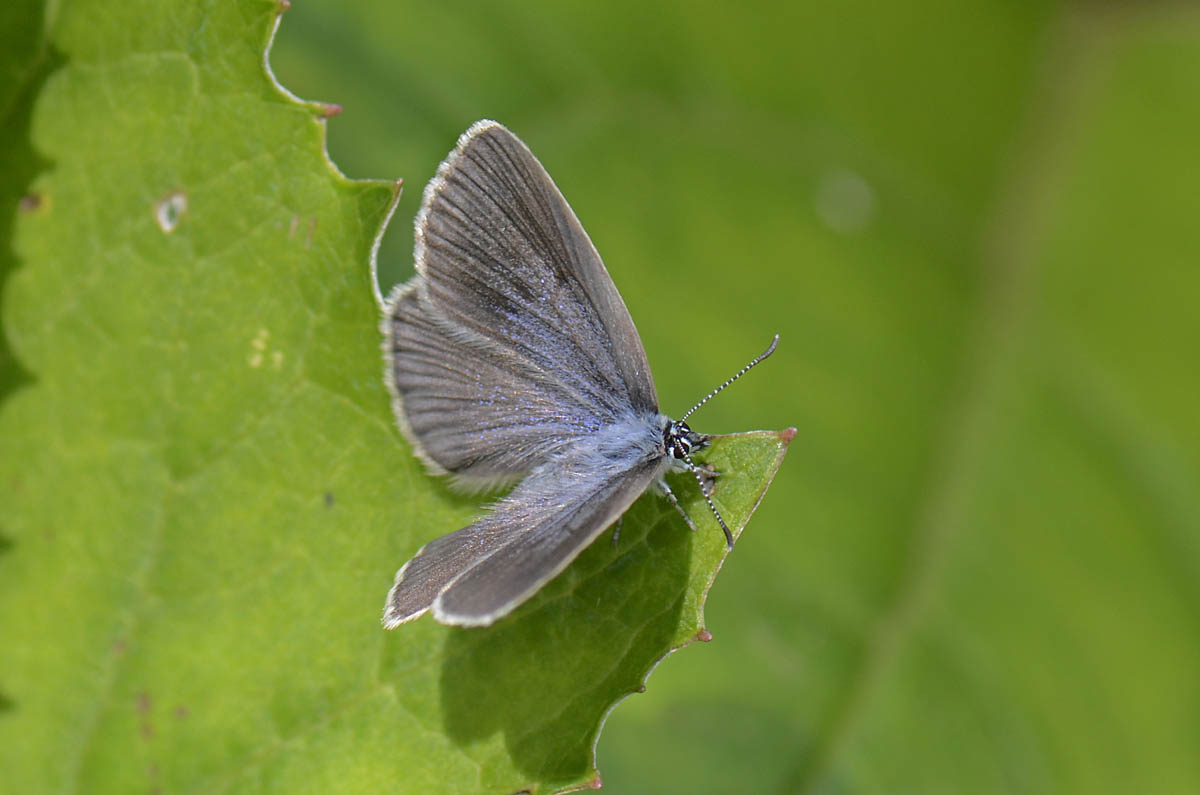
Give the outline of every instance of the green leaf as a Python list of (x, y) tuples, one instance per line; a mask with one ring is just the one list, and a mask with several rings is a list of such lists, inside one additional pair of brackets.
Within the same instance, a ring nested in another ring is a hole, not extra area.
[[(700, 533), (692, 536), (676, 511), (652, 493), (639, 500), (622, 521), (618, 547), (604, 539), (591, 546), (572, 566), (509, 619), (485, 629), (447, 629), (425, 621), (413, 627), (410, 640), (390, 646), (383, 665), (403, 711), (444, 725), (445, 737), (414, 738), (394, 751), (404, 770), (429, 769), (427, 782), (439, 782), (438, 770), (450, 761), (442, 748), (446, 740), (466, 750), (474, 768), (447, 782), (447, 791), (507, 791), (518, 785), (538, 791), (599, 780), (591, 757), (601, 724), (617, 700), (643, 687), (648, 673), (667, 652), (712, 635), (704, 628), (703, 605), (713, 578), (728, 553), (722, 533), (710, 515), (698, 522)], [(722, 473), (713, 496), (724, 517), (742, 528), (781, 461), (791, 433), (755, 432), (718, 438), (705, 459)], [(707, 508), (698, 493), (684, 504), (692, 517), (705, 517)], [(690, 476), (682, 475), (672, 488), (686, 491)], [(428, 700), (436, 694), (441, 703), (430, 713)]]
[[(1194, 3), (916, 2), (444, 3), (305, 0), (287, 20), (274, 63), (290, 85), (343, 102), (348, 112), (330, 128), (335, 159), (352, 174), (381, 174), (387, 163), (411, 163), (410, 185), (424, 181), (456, 132), (479, 116), (496, 117), (521, 134), (548, 165), (604, 256), (645, 339), (665, 406), (686, 405), (716, 362), (740, 360), (778, 330), (782, 345), (769, 363), (703, 410), (706, 428), (798, 426), (797, 446), (714, 589), (705, 614), (719, 641), (696, 653), (672, 656), (653, 676), (648, 694), (616, 709), (597, 748), (606, 788), (619, 792), (1200, 793), (1200, 496), (1199, 368), (1200, 242), (1200, 35)], [(397, 279), (407, 267), (406, 230), (399, 225), (389, 240)], [(397, 213), (410, 214), (419, 196), (411, 191)]]
[[(728, 550), (693, 481), (675, 484), (702, 531), (693, 536), (669, 505), (650, 494), (630, 509), (617, 547), (603, 540), (513, 616), (484, 630), (451, 630), (426, 619), (387, 634), (378, 621), (394, 571), (428, 539), (468, 522), (480, 507), (424, 473), (395, 430), (384, 388), (369, 264), (372, 247), (398, 195), (392, 183), (347, 181), (324, 157), (325, 105), (301, 102), (276, 87), (263, 63), (281, 6), (266, 2), (126, 6), (78, 1), (11, 18), (0, 36), (32, 45), (13, 51), (5, 130), (26, 167), (4, 172), (3, 194), (15, 226), (2, 307), (9, 393), (0, 408), (0, 529), (9, 549), (0, 548), (0, 766), (6, 791), (515, 791), (584, 785), (596, 777), (592, 751), (603, 719), (666, 653), (704, 636), (703, 600)], [(722, 472), (713, 498), (739, 534), (775, 473), (792, 433), (756, 432), (718, 438), (705, 459)]]

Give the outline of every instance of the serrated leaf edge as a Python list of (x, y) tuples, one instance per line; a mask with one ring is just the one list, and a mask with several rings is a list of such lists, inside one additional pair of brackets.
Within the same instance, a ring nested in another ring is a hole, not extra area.
[[(592, 745), (590, 777), (583, 783), (554, 791), (554, 795), (598, 789), (602, 788), (602, 780), (597, 763), (597, 748), (608, 718), (627, 698), (636, 693), (645, 693), (649, 679), (660, 664), (673, 654), (698, 642), (712, 641), (712, 636), (704, 627), (705, 622), (704, 613), (709, 593), (731, 550), (724, 548), (716, 565), (708, 576), (701, 593), (698, 609), (701, 629), (697, 634), (674, 646), (652, 663), (642, 678), (638, 687), (622, 695), (608, 707), (598, 723)], [(781, 431), (750, 431), (733, 434), (714, 435), (713, 439), (762, 433), (775, 435), (781, 440), (781, 445), (758, 497), (735, 532), (735, 540), (739, 538), (769, 490), (787, 452), (790, 442), (797, 433), (796, 428), (788, 428)]]
[(320, 149), (325, 165), (337, 179), (347, 184), (368, 185), (391, 185), (393, 195), (375, 234), (369, 257), (370, 285), (377, 307), (382, 311), (385, 300), (379, 288), (377, 259), (382, 242), (401, 197), (404, 180), (400, 177), (390, 182), (384, 179), (352, 179), (346, 176), (331, 158), (328, 149), (327, 120), (341, 112), (341, 105), (304, 100), (285, 87), (275, 75), (270, 63), (270, 54), (285, 12), (292, 6), (289, 0), (279, 0), (274, 18), (263, 48), (262, 65), (264, 73), (277, 92), (297, 105), (309, 109), (319, 127)]

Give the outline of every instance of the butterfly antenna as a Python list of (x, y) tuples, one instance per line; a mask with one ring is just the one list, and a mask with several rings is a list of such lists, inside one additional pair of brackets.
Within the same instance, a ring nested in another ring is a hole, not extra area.
[[(777, 333), (769, 347), (721, 385), (708, 394), (680, 418), (680, 422), (684, 420), (723, 390), (755, 366), (770, 356), (775, 350), (779, 341), (779, 336)], [(729, 532), (726, 527), (725, 532), (728, 537)], [(721, 526), (724, 527), (724, 521)]]
[(733, 549), (733, 537), (731, 532), (715, 505), (705, 487), (704, 482), (700, 473), (700, 468), (692, 461), (690, 456), (685, 455), (684, 459), (689, 466), (698, 483), (701, 492), (714, 516), (718, 522), (724, 533), (727, 541), (727, 545), (729, 549)]

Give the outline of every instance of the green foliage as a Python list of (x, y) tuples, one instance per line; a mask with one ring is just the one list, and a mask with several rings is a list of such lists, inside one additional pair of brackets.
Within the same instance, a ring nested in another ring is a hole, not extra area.
[[(368, 260), (398, 191), (390, 182), (348, 182), (323, 159), (325, 105), (300, 102), (276, 88), (263, 66), (279, 5), (263, 2), (124, 6), (82, 1), (57, 6), (43, 25), (35, 6), (10, 17), (0, 35), (23, 44), (3, 61), (6, 156), (22, 167), (3, 172), (5, 220), (16, 224), (4, 271), (5, 402), (0, 406), (0, 632), (0, 767), (4, 792), (545, 791), (592, 780), (594, 739), (614, 702), (637, 689), (660, 658), (702, 634), (704, 596), (728, 551), (693, 482), (677, 484), (703, 531), (692, 535), (670, 507), (650, 494), (628, 512), (618, 546), (600, 542), (514, 616), (485, 630), (450, 630), (427, 619), (386, 634), (378, 621), (395, 569), (429, 538), (465, 524), (479, 507), (423, 473), (394, 428), (384, 387)], [(790, 436), (760, 432), (720, 438), (706, 458), (722, 472), (714, 498), (739, 533), (774, 475)]]
[[(918, 2), (444, 3), (304, 2), (285, 21), (274, 64), (294, 90), (342, 102), (347, 112), (331, 126), (333, 156), (350, 174), (385, 175), (399, 162), (410, 185), (422, 185), (459, 130), (479, 116), (497, 117), (523, 136), (547, 164), (602, 252), (645, 338), (666, 407), (686, 406), (713, 373), (782, 333), (777, 356), (696, 417), (704, 429), (799, 426), (798, 438), (751, 531), (726, 565), (706, 612), (717, 641), (698, 653), (673, 656), (651, 679), (649, 693), (616, 709), (597, 750), (607, 790), (619, 792), (1162, 792), (1200, 792), (1200, 496), (1200, 370), (1197, 366), (1200, 228), (1200, 27), (1188, 3), (1058, 3), (934, 0)], [(386, 247), (398, 276), (407, 266), (406, 228), (398, 224)], [(409, 191), (397, 215), (410, 216), (419, 196)]]
[[(271, 63), (288, 89), (345, 106), (329, 127), (333, 159), (348, 175), (407, 179), (382, 255), (391, 281), (410, 273), (410, 224), (422, 186), (461, 130), (481, 116), (501, 119), (532, 145), (578, 211), (639, 324), (667, 411), (680, 411), (780, 331), (780, 352), (696, 417), (699, 430), (799, 426), (796, 449), (724, 569), (704, 614), (716, 642), (672, 657), (610, 717), (597, 752), (607, 792), (1193, 793), (1200, 790), (1200, 510), (1199, 316), (1200, 26), (1187, 3), (918, 2), (454, 3), (303, 0), (285, 15)], [(685, 635), (691, 578), (670, 636), (639, 589), (677, 587), (681, 560), (715, 566), (712, 527), (692, 538), (650, 501), (636, 506), (617, 551), (602, 542), (512, 624), (460, 635), (423, 621), (387, 635), (375, 623), (392, 570), (423, 540), (468, 520), (478, 508), (420, 473), (388, 421), (362, 258), (390, 192), (338, 181), (316, 166), (319, 111), (282, 100), (259, 72), (269, 5), (67, 4), (43, 27), (24, 2), (1, 11), (2, 184), (0, 394), (26, 383), (0, 410), (0, 790), (132, 790), (390, 791), (409, 780), (450, 790), (554, 786), (583, 760), (559, 709), (523, 726), (536, 707), (521, 692), (560, 699), (571, 654), (630, 654), (623, 666), (578, 664), (579, 716), (636, 685), (638, 664)], [(574, 600), (597, 598), (633, 619), (537, 631)], [(152, 221), (154, 203), (183, 187), (190, 202), (169, 238)]]

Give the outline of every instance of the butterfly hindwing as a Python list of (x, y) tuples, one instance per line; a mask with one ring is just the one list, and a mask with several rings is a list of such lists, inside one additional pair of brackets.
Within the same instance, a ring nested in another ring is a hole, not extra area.
[(647, 423), (635, 421), (616, 425), (535, 471), (481, 519), (467, 527), (431, 542), (401, 570), (386, 604), (384, 623), (390, 627), (419, 616), (431, 607), (441, 623), (471, 626), (489, 624), (514, 609), (563, 569), (638, 498), (666, 469), (666, 460), (657, 452), (655, 435)]

